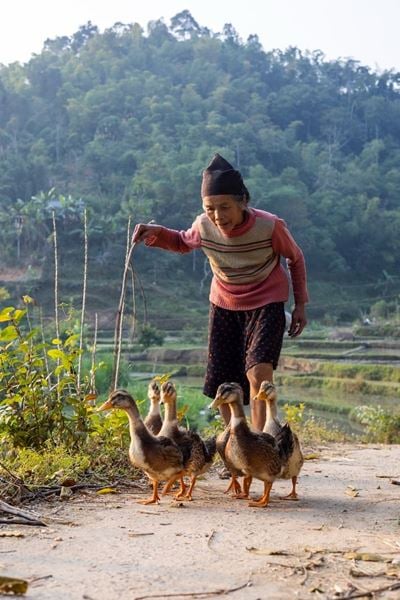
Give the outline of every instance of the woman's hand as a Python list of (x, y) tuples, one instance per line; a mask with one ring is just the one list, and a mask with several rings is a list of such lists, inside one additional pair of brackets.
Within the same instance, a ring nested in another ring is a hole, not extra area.
[(136, 225), (132, 237), (132, 243), (139, 243), (150, 237), (157, 236), (161, 230), (161, 226), (154, 224), (143, 224), (141, 223)]
[(296, 304), (292, 313), (292, 317), (290, 327), (288, 333), (289, 337), (295, 337), (300, 335), (307, 323), (305, 311), (305, 304)]

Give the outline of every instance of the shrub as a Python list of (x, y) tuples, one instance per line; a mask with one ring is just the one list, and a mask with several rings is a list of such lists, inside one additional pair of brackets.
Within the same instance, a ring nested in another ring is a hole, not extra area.
[(366, 427), (367, 432), (366, 437), (368, 442), (389, 443), (400, 443), (400, 414), (391, 414), (379, 406), (360, 406), (355, 408), (352, 412), (352, 418)]
[(149, 324), (145, 324), (142, 329), (138, 340), (140, 344), (146, 349), (150, 347), (150, 346), (163, 345), (164, 339), (164, 334), (157, 329), (153, 326)]
[(77, 445), (84, 441), (90, 430), (90, 421), (89, 416), (92, 409), (87, 400), (92, 399), (89, 375), (78, 382), (76, 370), (77, 360), (80, 354), (77, 334), (70, 335), (63, 341), (55, 338), (49, 343), (45, 342), (40, 328), (32, 328), (27, 308), (22, 310), (7, 306), (0, 313), (0, 322), (5, 324), (0, 331), (0, 436), (11, 438), (15, 446), (41, 448), (49, 439), (54, 445), (62, 443)]

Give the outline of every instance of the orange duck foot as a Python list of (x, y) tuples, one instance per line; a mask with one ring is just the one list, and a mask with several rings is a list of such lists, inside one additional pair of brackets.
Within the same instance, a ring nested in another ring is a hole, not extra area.
[(292, 480), (292, 488), (291, 492), (287, 496), (281, 497), (281, 499), (286, 500), (298, 501), (299, 499), (297, 494), (296, 491), (297, 477), (293, 477)]
[(143, 500), (138, 501), (138, 503), (146, 505), (151, 504), (157, 504), (161, 501), (160, 500), (158, 493), (158, 481), (152, 479), (149, 481), (151, 481), (153, 488), (153, 494), (150, 498)]
[(238, 499), (247, 499), (249, 496), (250, 487), (252, 482), (252, 476), (245, 476), (243, 480), (243, 492), (235, 495), (237, 496), (234, 496)]
[(197, 476), (192, 476), (189, 488), (187, 490), (183, 490), (185, 491), (184, 497), (189, 501), (191, 501), (193, 500), (192, 495), (193, 489), (194, 489), (197, 478)]
[(295, 491), (292, 491), (291, 493), (286, 496), (280, 497), (280, 499), (285, 500), (297, 501), (300, 499)]
[(167, 495), (171, 490), (176, 481), (180, 480), (181, 484), (181, 488), (178, 492), (179, 494), (182, 488), (182, 482), (183, 480), (180, 474), (176, 475), (178, 476), (174, 476), (169, 479), (166, 483), (161, 493), (162, 496)]
[(266, 507), (268, 504), (268, 498), (266, 499), (263, 495), (259, 500), (251, 501), (248, 504), (249, 507)]
[(139, 500), (138, 503), (141, 504), (145, 505), (154, 504), (158, 504), (160, 503), (160, 499), (158, 496), (154, 499), (153, 497), (143, 500)]
[(233, 490), (232, 494), (234, 497), (238, 497), (238, 495), (242, 493), (242, 489), (239, 482), (236, 477), (232, 476), (230, 483), (227, 489), (226, 489), (224, 493), (226, 494)]
[(268, 505), (269, 501), (269, 497), (272, 486), (272, 483), (266, 482), (264, 482), (264, 492), (263, 496), (256, 500), (249, 502), (248, 506), (251, 507), (265, 507)]

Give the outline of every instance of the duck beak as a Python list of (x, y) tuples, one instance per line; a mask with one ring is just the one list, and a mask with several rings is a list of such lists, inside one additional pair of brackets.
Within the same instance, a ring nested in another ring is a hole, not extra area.
[(222, 399), (221, 395), (217, 395), (213, 401), (209, 404), (208, 408), (211, 409), (216, 410), (220, 407), (223, 402), (223, 397)]
[(111, 402), (108, 398), (108, 400), (101, 405), (101, 406), (96, 409), (96, 412), (98, 412), (112, 409), (113, 407)]

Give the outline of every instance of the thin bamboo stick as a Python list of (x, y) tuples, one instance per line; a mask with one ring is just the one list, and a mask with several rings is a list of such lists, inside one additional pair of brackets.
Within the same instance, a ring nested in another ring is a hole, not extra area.
[[(55, 211), (52, 211), (53, 232), (54, 254), (54, 290), (55, 312), (55, 323), (56, 337), (59, 341), (59, 318), (58, 281), (58, 255), (57, 232), (55, 215)], [(60, 381), (60, 376), (58, 373), (57, 378), (57, 400), (59, 401), (61, 396), (59, 387)], [(59, 358), (57, 358), (57, 366), (59, 366), (60, 362)], [(58, 341), (57, 348), (60, 349), (60, 345)]]
[(114, 337), (114, 362), (111, 386), (111, 391), (115, 390), (118, 385), (121, 349), (122, 337), (123, 320), (125, 304), (125, 299), (127, 280), (127, 276), (131, 255), (136, 244), (134, 242), (129, 248), (130, 238), (130, 230), (131, 218), (129, 216), (127, 228), (127, 240), (125, 258), (125, 264), (119, 304), (116, 319)]
[(97, 344), (98, 321), (98, 314), (96, 311), (95, 316), (94, 341), (93, 342), (92, 356), (90, 376), (90, 393), (94, 394), (96, 393), (95, 378), (95, 363)]
[(83, 280), (82, 303), (81, 313), (80, 328), (79, 355), (78, 359), (77, 378), (77, 390), (78, 396), (80, 396), (81, 382), (82, 352), (83, 352), (83, 336), (85, 313), (86, 304), (87, 284), (87, 277), (88, 255), (88, 243), (87, 220), (87, 211), (85, 207), (84, 214), (84, 269)]
[[(116, 389), (118, 382), (121, 347), (122, 323), (125, 304), (125, 298), (127, 282), (127, 276), (132, 255), (137, 243), (133, 242), (129, 248), (130, 224), (130, 219), (129, 217), (128, 226), (127, 251), (125, 259), (125, 264), (121, 289), (120, 299), (116, 317), (114, 337), (114, 365), (110, 389), (112, 391)], [(148, 224), (155, 223), (152, 219)]]

